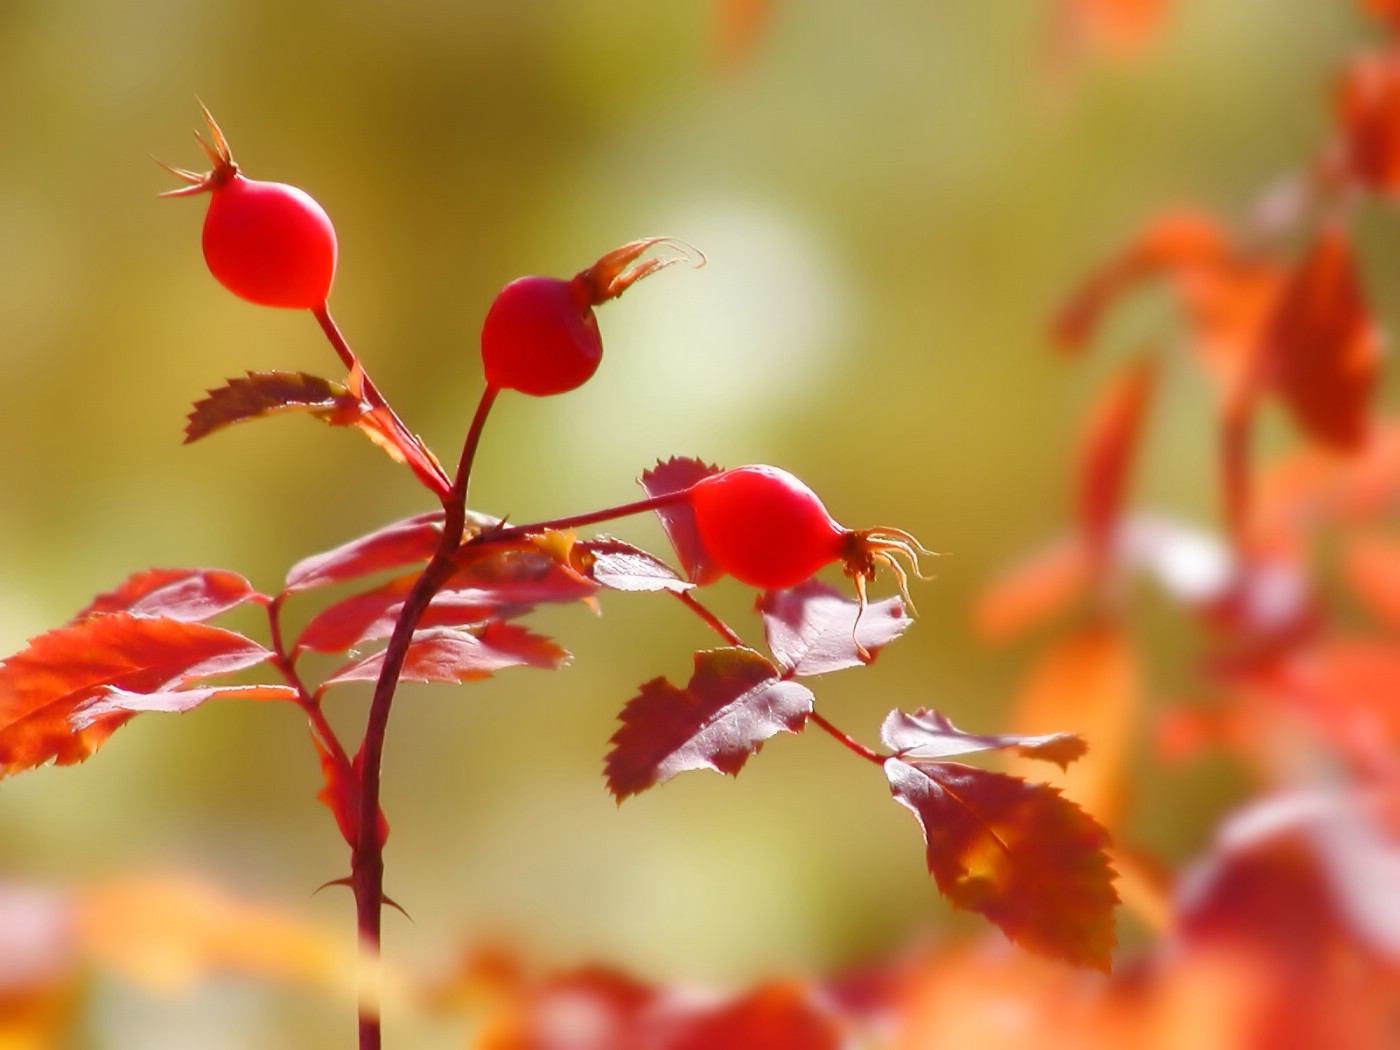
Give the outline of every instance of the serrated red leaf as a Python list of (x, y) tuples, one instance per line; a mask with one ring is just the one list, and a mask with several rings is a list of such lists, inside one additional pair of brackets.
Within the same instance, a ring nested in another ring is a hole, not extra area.
[[(711, 583), (723, 576), (723, 571), (713, 564), (700, 542), (691, 507), (687, 502), (657, 510), (658, 516), (690, 581), (700, 585)], [(649, 497), (656, 497), (687, 489), (703, 478), (719, 473), (719, 468), (693, 458), (673, 457), (642, 473), (639, 483)]]
[[(354, 849), (359, 847), (361, 796), (360, 778), (362, 767), (362, 753), (355, 756), (349, 770), (336, 760), (317, 734), (313, 731), (312, 740), (318, 754), (325, 784), (315, 797), (330, 810), (345, 841)], [(388, 838), (389, 826), (381, 806), (378, 813), (377, 830), (378, 844), (381, 850)]]
[(242, 576), (229, 571), (198, 569), (151, 569), (131, 576), (113, 591), (100, 595), (74, 617), (73, 623), (92, 615), (123, 611), (145, 616), (156, 616), (189, 622), (205, 622), (254, 598), (262, 598)]
[(1087, 745), (1079, 735), (1064, 732), (1035, 736), (1013, 735), (975, 735), (960, 730), (943, 714), (935, 710), (921, 708), (912, 714), (897, 709), (890, 712), (881, 726), (881, 740), (902, 760), (939, 760), (988, 750), (1011, 749), (1023, 757), (1052, 762), (1064, 769), (1087, 752)]
[(129, 710), (106, 714), (76, 732), (69, 720), (76, 706), (110, 685), (135, 693), (156, 693), (197, 679), (238, 671), (261, 662), (273, 654), (240, 634), (201, 624), (119, 612), (93, 616), (32, 639), (27, 648), (0, 663), (0, 771), (7, 775), (53, 759), (60, 765), (84, 760), (133, 714)]
[(285, 685), (228, 685), (199, 688), (154, 690), (149, 692), (135, 692), (111, 685), (76, 706), (69, 720), (74, 730), (83, 730), (110, 714), (150, 712), (183, 714), (212, 699), (297, 701), (299, 694), (293, 687)]
[(288, 594), (344, 581), (403, 565), (424, 562), (431, 558), (441, 539), (444, 514), (439, 510), (424, 513), (389, 524), (332, 549), (299, 561), (288, 572), (283, 592)]
[(333, 425), (352, 425), (370, 408), (343, 384), (299, 372), (249, 372), (245, 377), (228, 380), (225, 386), (209, 390), (206, 398), (196, 403), (188, 417), (185, 442), (190, 443), (226, 426), (274, 414), (289, 412), (304, 412)]
[(1269, 331), (1270, 378), (1301, 428), (1316, 442), (1344, 451), (1357, 450), (1366, 440), (1371, 403), (1379, 376), (1381, 351), (1378, 332), (1371, 316), (1348, 235), (1339, 227), (1324, 226), (1282, 291)]
[[(498, 670), (518, 666), (530, 666), (548, 669), (558, 668), (568, 660), (569, 654), (550, 640), (517, 625), (492, 622), (480, 628), (470, 629), (439, 627), (416, 631), (408, 649), (400, 680), (410, 682), (459, 684), (492, 676)], [(323, 687), (354, 681), (376, 681), (383, 665), (384, 655), (382, 651), (354, 663), (324, 681)]]
[(588, 558), (586, 569), (589, 576), (600, 585), (609, 589), (634, 592), (665, 591), (681, 593), (692, 588), (696, 585), (681, 579), (669, 565), (644, 550), (616, 539), (606, 538), (579, 542), (574, 546)]
[(618, 717), (622, 725), (611, 738), (612, 747), (604, 765), (609, 788), (618, 801), (663, 782), (686, 770), (706, 769), (734, 776), (767, 739), (779, 732), (799, 732), (813, 707), (814, 696), (802, 685), (782, 679), (775, 667), (758, 653), (741, 647), (696, 652), (692, 677), (683, 689), (660, 677), (644, 684)]
[[(391, 633), (408, 595), (420, 574), (409, 574), (391, 580), (377, 587), (334, 603), (315, 615), (297, 638), (294, 651), (312, 651), (326, 653), (344, 652), (360, 644), (387, 638)], [(436, 594), (419, 621), (419, 628), (444, 626), (467, 627), (494, 618), (508, 618), (528, 611), (530, 606), (505, 604), (500, 597), (479, 589), (446, 589)]]
[(954, 907), (978, 911), (998, 926), (1011, 940), (1034, 952), (1108, 972), (1115, 941), (1113, 911), (1119, 900), (1113, 886), (1114, 873), (1107, 856), (1108, 834), (1093, 819), (1051, 787), (957, 763), (909, 762), (891, 757), (884, 766), (894, 799), (914, 813), (925, 834), (928, 866), (941, 891)]
[(1155, 386), (1156, 364), (1152, 357), (1144, 355), (1138, 358), (1114, 378), (1089, 412), (1088, 420), (1081, 433), (1076, 476), (1078, 521), (1092, 563), (1102, 570), (1111, 554), (1111, 545), (1122, 511), (1124, 495), (1136, 454), (1145, 414)]
[[(892, 598), (866, 604), (863, 611), (859, 603), (814, 580), (789, 590), (765, 592), (758, 597), (757, 607), (763, 617), (767, 645), (781, 668), (795, 675), (816, 675), (866, 664), (882, 648), (900, 636), (913, 623), (900, 599)], [(868, 655), (862, 658), (862, 645)]]

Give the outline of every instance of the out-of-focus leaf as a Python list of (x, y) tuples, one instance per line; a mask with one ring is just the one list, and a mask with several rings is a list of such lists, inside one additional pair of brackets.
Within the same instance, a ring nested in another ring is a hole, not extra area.
[[(724, 574), (710, 559), (700, 542), (691, 507), (687, 502), (657, 510), (660, 520), (689, 579), (700, 586), (718, 580)], [(642, 473), (639, 481), (647, 496), (655, 497), (687, 489), (703, 478), (718, 473), (720, 468), (692, 458), (673, 457)]]
[(1105, 312), (1117, 298), (1143, 281), (1162, 277), (1191, 278), (1214, 270), (1232, 250), (1229, 240), (1216, 219), (1196, 211), (1182, 209), (1161, 215), (1146, 226), (1124, 249), (1095, 271), (1070, 297), (1054, 320), (1053, 329), (1059, 343), (1067, 351), (1082, 351), (1093, 338)]
[(843, 1026), (820, 1002), (815, 990), (797, 981), (771, 981), (711, 1010), (694, 1010), (691, 1016), (673, 1015), (669, 1027), (674, 1031), (664, 1045), (669, 1050), (837, 1050), (849, 1045)]
[(935, 710), (921, 708), (912, 714), (897, 709), (890, 712), (881, 726), (881, 740), (902, 760), (939, 760), (982, 751), (1009, 748), (1024, 757), (1055, 763), (1063, 769), (1084, 755), (1088, 748), (1082, 738), (1072, 733), (1057, 733), (1038, 736), (992, 735), (969, 734), (959, 729), (943, 714)]
[(69, 721), (76, 706), (109, 686), (140, 693), (158, 692), (198, 679), (237, 671), (258, 664), (273, 654), (240, 634), (205, 625), (119, 612), (94, 616), (32, 639), (27, 648), (0, 663), (0, 770), (7, 775), (53, 759), (60, 765), (81, 761), (94, 752), (133, 713), (123, 710), (104, 715), (76, 732)]
[(293, 593), (348, 580), (394, 567), (427, 561), (434, 553), (441, 539), (444, 513), (439, 510), (421, 514), (387, 525), (333, 549), (306, 558), (292, 566), (287, 575), (284, 593)]
[(96, 695), (77, 704), (69, 720), (74, 730), (83, 730), (101, 720), (104, 716), (121, 713), (158, 712), (183, 714), (212, 699), (296, 701), (299, 694), (289, 685), (229, 685), (186, 689), (172, 689), (147, 692), (134, 692), (117, 687), (107, 687)]
[(1359, 0), (1360, 8), (1376, 18), (1389, 23), (1392, 29), (1400, 31), (1400, 0)]
[(1125, 492), (1136, 455), (1145, 414), (1155, 385), (1156, 365), (1154, 358), (1145, 355), (1138, 358), (1114, 378), (1090, 412), (1080, 438), (1076, 483), (1078, 520), (1092, 564), (1103, 568), (1111, 554), (1111, 545), (1122, 511)]
[(1048, 780), (1107, 826), (1112, 826), (1125, 801), (1133, 730), (1139, 715), (1141, 685), (1137, 657), (1119, 629), (1112, 625), (1092, 623), (1058, 641), (1035, 663), (1020, 690), (1010, 722), (1015, 735), (1039, 735), (1071, 730), (1083, 738), (1090, 751), (1066, 772), (1049, 771), (1024, 759), (1012, 759), (1008, 767), (1017, 774)]
[(1060, 63), (1076, 61), (1085, 55), (1098, 54), (1120, 59), (1132, 59), (1141, 54), (1160, 34), (1173, 5), (1171, 0), (1055, 0), (1051, 10), (1050, 40), (1054, 59)]
[(1370, 534), (1351, 538), (1345, 546), (1342, 563), (1345, 576), (1353, 591), (1370, 611), (1393, 630), (1400, 631), (1400, 539)]
[[(912, 622), (899, 598), (891, 598), (867, 604), (862, 612), (859, 603), (816, 581), (809, 580), (790, 590), (764, 592), (758, 599), (757, 606), (763, 617), (767, 643), (777, 662), (784, 670), (796, 675), (816, 675), (865, 664), (886, 645), (901, 635)], [(868, 655), (862, 659), (862, 645)]]
[[(1342, 137), (1342, 159), (1346, 172), (1362, 186), (1374, 193), (1391, 196), (1400, 191), (1400, 54), (1391, 49), (1356, 56), (1344, 71), (1336, 98), (1336, 117)], [(1391, 0), (1366, 0), (1367, 5), (1376, 16), (1392, 21), (1394, 28), (1400, 28), (1400, 5)]]
[(1380, 371), (1380, 340), (1366, 301), (1348, 235), (1337, 226), (1324, 227), (1284, 288), (1268, 332), (1271, 379), (1301, 427), (1314, 441), (1346, 452), (1362, 447), (1369, 427), (1371, 402)]
[(587, 557), (586, 573), (601, 586), (614, 590), (639, 592), (663, 590), (680, 594), (696, 585), (680, 578), (671, 567), (646, 551), (619, 540), (608, 538), (577, 543), (575, 548)]
[(74, 618), (75, 622), (91, 615), (123, 611), (145, 616), (156, 616), (191, 622), (207, 621), (251, 599), (261, 597), (242, 576), (229, 571), (200, 569), (151, 569), (132, 575), (115, 590), (98, 596)]
[[(473, 629), (439, 627), (417, 630), (409, 646), (400, 681), (457, 684), (489, 677), (499, 670), (520, 665), (556, 669), (567, 661), (569, 654), (550, 640), (517, 625), (494, 622)], [(382, 651), (354, 663), (325, 680), (322, 687), (354, 681), (377, 681), (385, 657)]]
[(973, 622), (978, 635), (985, 640), (995, 642), (1008, 640), (1036, 626), (1063, 611), (1084, 593), (1089, 579), (1089, 561), (1086, 548), (1078, 537), (1070, 537), (1056, 542), (1021, 559), (999, 575), (979, 595), (973, 611)]
[[(345, 841), (353, 849), (358, 848), (360, 826), (362, 753), (356, 755), (349, 769), (336, 760), (318, 735), (313, 730), (312, 740), (318, 754), (325, 784), (315, 797), (329, 808)], [(388, 837), (389, 825), (381, 806), (378, 813), (377, 830), (378, 845), (382, 849)]]
[(273, 414), (294, 411), (307, 413), (332, 425), (353, 425), (370, 407), (354, 395), (342, 384), (299, 372), (249, 372), (245, 377), (228, 380), (225, 386), (208, 391), (208, 396), (195, 404), (187, 422), (185, 442), (190, 443), (226, 426)]
[(757, 653), (741, 647), (696, 652), (693, 673), (686, 687), (676, 687), (661, 677), (645, 683), (618, 716), (623, 725), (613, 734), (605, 768), (608, 785), (618, 802), (686, 771), (705, 768), (734, 776), (767, 739), (779, 732), (800, 732), (815, 700), (805, 686), (782, 679), (774, 665)]
[(977, 911), (996, 924), (1012, 940), (1034, 952), (1108, 972), (1115, 943), (1113, 912), (1118, 900), (1107, 855), (1108, 835), (1100, 825), (1052, 787), (956, 763), (909, 761), (891, 757), (884, 766), (894, 799), (914, 813), (925, 833), (928, 866), (941, 891), (955, 907)]
[(715, 30), (717, 59), (723, 69), (734, 69), (746, 63), (772, 19), (777, 6), (777, 0), (712, 0), (715, 12)]

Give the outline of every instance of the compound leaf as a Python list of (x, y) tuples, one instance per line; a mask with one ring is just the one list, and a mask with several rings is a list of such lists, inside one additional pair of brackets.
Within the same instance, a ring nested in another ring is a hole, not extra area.
[(1119, 900), (1112, 884), (1115, 876), (1107, 855), (1108, 835), (1092, 818), (1051, 787), (957, 763), (914, 761), (891, 757), (884, 766), (894, 799), (912, 812), (925, 832), (927, 865), (941, 891), (954, 907), (977, 911), (997, 925), (1011, 940), (1037, 953), (1108, 972), (1115, 940), (1113, 910)]
[(784, 680), (768, 660), (748, 648), (729, 648), (696, 652), (693, 673), (686, 687), (678, 687), (660, 677), (646, 683), (618, 716), (623, 725), (614, 733), (604, 769), (609, 787), (618, 802), (688, 770), (709, 769), (732, 776), (776, 732), (800, 732), (813, 706), (813, 694), (800, 684)]

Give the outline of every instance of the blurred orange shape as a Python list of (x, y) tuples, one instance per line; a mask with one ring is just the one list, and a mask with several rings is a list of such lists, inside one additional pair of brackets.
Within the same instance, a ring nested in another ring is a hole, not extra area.
[(1078, 734), (1088, 745), (1088, 753), (1066, 771), (1055, 771), (1019, 758), (1010, 760), (1007, 767), (1015, 774), (1048, 781), (1110, 828), (1115, 824), (1124, 806), (1132, 735), (1140, 711), (1142, 685), (1138, 658), (1118, 627), (1105, 623), (1090, 623), (1055, 643), (1033, 668), (1021, 688), (1010, 720), (1014, 733), (1030, 735), (1066, 730)]
[[(1359, 56), (1350, 63), (1343, 73), (1337, 93), (1336, 111), (1342, 134), (1341, 158), (1347, 173), (1369, 190), (1384, 195), (1400, 192), (1400, 52), (1393, 49)], [(1400, 28), (1400, 4), (1392, 0), (1370, 0), (1370, 6), (1377, 15), (1391, 20)]]
[(1392, 629), (1400, 631), (1400, 539), (1372, 534), (1366, 534), (1352, 538), (1346, 543), (1342, 560), (1343, 570), (1352, 590), (1369, 610)]
[(1079, 524), (1085, 538), (1091, 561), (1101, 573), (1111, 554), (1111, 544), (1122, 510), (1124, 495), (1136, 455), (1145, 414), (1155, 385), (1156, 373), (1155, 359), (1145, 355), (1138, 358), (1112, 380), (1091, 409), (1081, 435), (1077, 470), (1077, 505)]
[(1089, 580), (1089, 557), (1084, 545), (1077, 537), (1060, 540), (1017, 561), (986, 586), (978, 597), (972, 615), (975, 630), (982, 639), (993, 642), (1008, 640), (1042, 623), (1067, 609), (1084, 593)]

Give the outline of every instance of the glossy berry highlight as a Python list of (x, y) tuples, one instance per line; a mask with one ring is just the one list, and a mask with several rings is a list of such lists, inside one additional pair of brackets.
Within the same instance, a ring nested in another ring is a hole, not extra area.
[[(703, 264), (703, 256), (685, 244), (666, 238), (649, 238), (629, 243), (605, 255), (592, 266), (568, 280), (541, 276), (522, 277), (508, 284), (495, 298), (482, 325), (481, 350), (487, 386), (499, 389), (511, 389), (534, 396), (549, 396), (574, 390), (590, 379), (601, 361), (603, 348), (594, 308), (618, 296), (634, 283), (684, 258)], [(677, 254), (659, 256), (633, 265), (645, 252), (659, 245), (677, 249)]]
[(918, 554), (931, 554), (907, 531), (884, 527), (852, 531), (834, 520), (818, 496), (804, 483), (786, 470), (766, 465), (751, 465), (718, 472), (695, 483), (688, 492), (698, 536), (707, 553), (719, 568), (747, 585), (765, 589), (786, 589), (800, 584), (826, 566), (838, 562), (854, 582), (861, 601), (865, 602), (866, 584), (882, 565), (889, 568), (896, 578), (905, 601), (909, 604), (906, 567), (921, 577)]
[(227, 142), (208, 109), (204, 110), (212, 141), (196, 133), (196, 138), (214, 166), (208, 172), (199, 173), (163, 165), (190, 185), (163, 195), (184, 196), (208, 192), (211, 198), (203, 229), (202, 246), (208, 268), (218, 281), (241, 298), (260, 305), (298, 309), (316, 309), (326, 304), (335, 276), (338, 248), (334, 226), (323, 208), (305, 192), (290, 185), (249, 179), (239, 171)]

